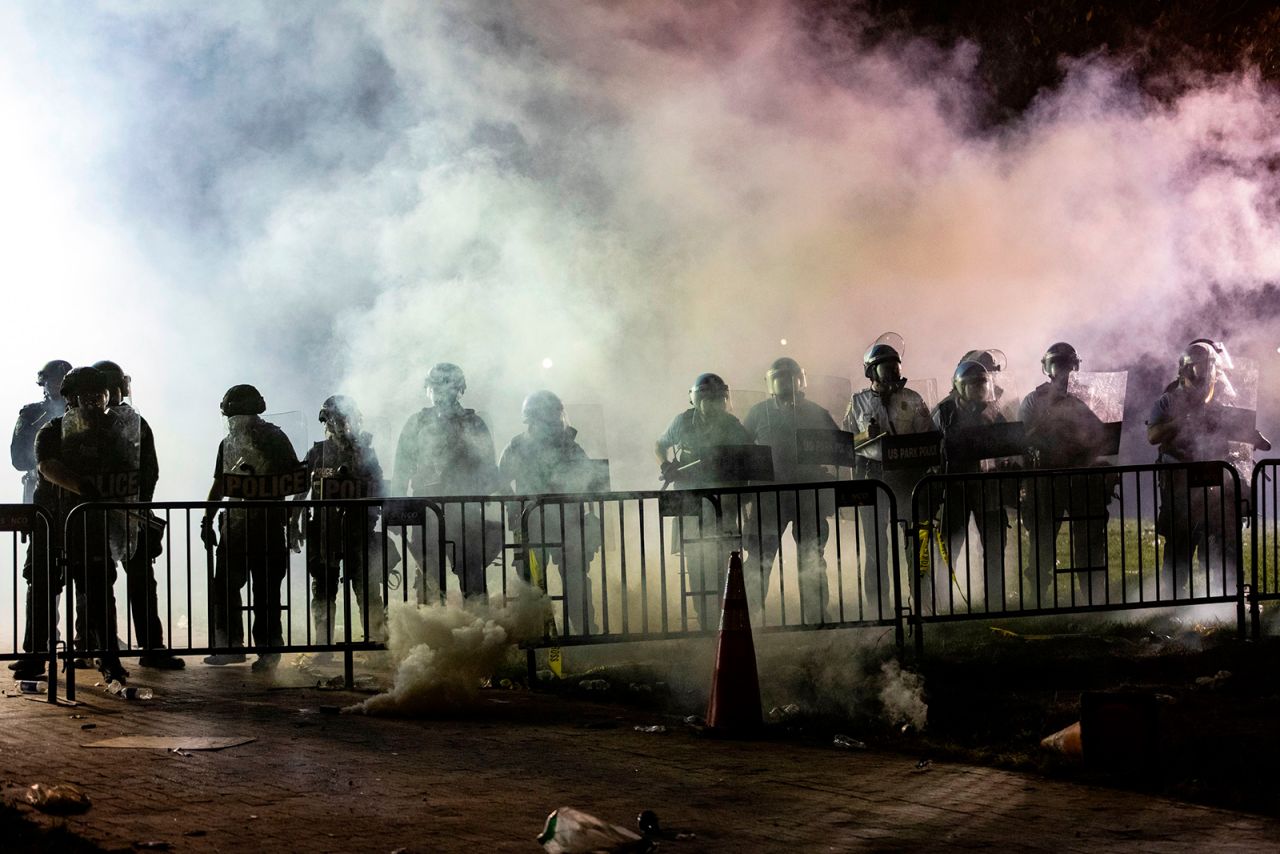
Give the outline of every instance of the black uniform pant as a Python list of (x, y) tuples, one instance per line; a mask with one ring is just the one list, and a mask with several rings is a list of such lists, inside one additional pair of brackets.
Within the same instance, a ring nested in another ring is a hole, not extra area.
[(1237, 590), (1238, 552), (1241, 536), (1237, 496), (1230, 480), (1219, 486), (1198, 485), (1191, 482), (1188, 471), (1162, 472), (1159, 480), (1161, 503), (1157, 523), (1157, 532), (1164, 537), (1160, 571), (1156, 583), (1148, 581), (1145, 598), (1160, 600), (1209, 595), (1234, 595)]
[(49, 547), (49, 534), (38, 524), (30, 539), (22, 572), (27, 583), (26, 596), (26, 622), (22, 647), (25, 652), (40, 654), (48, 654), (51, 631), (56, 641), (59, 602), (64, 586), (62, 572), (53, 562), (53, 556)]
[[(545, 585), (549, 564), (555, 564), (561, 576), (562, 601), (556, 610), (562, 634), (581, 636), (597, 632), (592, 582), (589, 573), (590, 564), (601, 548), (600, 519), (583, 504), (547, 504), (530, 512), (528, 522), (529, 547), (520, 560), (523, 565), (531, 554), (543, 574), (541, 581)], [(518, 566), (519, 576), (526, 581), (533, 581), (530, 565)]]
[[(1021, 593), (1023, 608), (1051, 608), (1062, 604), (1093, 605), (1105, 604), (1108, 557), (1107, 531), (1109, 490), (1104, 475), (1059, 476), (1054, 478), (1032, 477), (1024, 481), (1023, 504), (1023, 523), (1028, 532), (1029, 552), (1023, 559), (1023, 577), (1026, 587)], [(1062, 597), (1058, 588), (1057, 579), (1060, 569), (1067, 569), (1075, 579), (1078, 597), (1073, 604), (1071, 592)], [(1065, 523), (1067, 531), (1067, 549), (1069, 565), (1059, 560), (1058, 539)]]
[(133, 554), (125, 561), (128, 603), (136, 638), (135, 642), (138, 647), (146, 650), (163, 648), (163, 630), (159, 610), (157, 587), (154, 571), (154, 564), (145, 543), (139, 543)]
[[(948, 565), (944, 570), (950, 578), (936, 580), (934, 585), (937, 607), (941, 612), (963, 612), (1003, 610), (1005, 590), (1004, 575), (1004, 554), (1008, 528), (1008, 519), (999, 484), (972, 480), (949, 484), (945, 490), (941, 520), (948, 551)], [(976, 522), (979, 543), (972, 542), (968, 532), (971, 517)], [(982, 552), (980, 567), (976, 558), (978, 550)]]
[(338, 601), (342, 570), (349, 581), (367, 641), (386, 641), (386, 622), (382, 591), (382, 535), (374, 530), (372, 523), (362, 524), (359, 518), (343, 515), (342, 511), (319, 511), (307, 526), (307, 567), (311, 582), (311, 609), (317, 644), (331, 644), (334, 640), (333, 631), (339, 615), (345, 616), (345, 603)]
[(789, 526), (797, 548), (797, 580), (799, 591), (799, 612), (794, 616), (786, 615), (785, 624), (816, 624), (831, 622), (829, 611), (829, 587), (825, 549), (830, 531), (830, 520), (834, 513), (834, 496), (831, 488), (761, 493), (745, 515), (743, 536), (747, 554), (744, 564), (744, 577), (753, 625), (762, 625), (766, 598), (774, 561), (781, 549), (781, 538)]
[(241, 590), (250, 579), (253, 617), (252, 636), (257, 646), (282, 646), (284, 642), (281, 615), (281, 587), (289, 565), (286, 510), (271, 508), (267, 510), (232, 510), (229, 524), (227, 511), (220, 517), (221, 537), (216, 553), (215, 569), (210, 592), (211, 622), (213, 629), (213, 647), (220, 649), (243, 647), (245, 638)]
[(443, 506), (443, 521), (444, 550), (442, 552), (430, 509), (426, 514), (425, 537), (421, 526), (409, 527), (409, 548), (420, 566), (416, 585), (419, 604), (439, 598), (444, 580), (445, 559), (459, 581), (464, 598), (487, 595), (487, 568), (501, 553), (505, 542), (500, 510), (488, 502), (450, 502)]

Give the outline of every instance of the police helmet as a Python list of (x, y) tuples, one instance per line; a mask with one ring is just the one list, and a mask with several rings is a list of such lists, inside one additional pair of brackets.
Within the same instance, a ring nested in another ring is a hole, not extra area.
[(560, 423), (564, 414), (564, 406), (559, 396), (548, 390), (538, 390), (527, 396), (522, 405), (522, 418), (525, 423), (537, 422), (546, 423)]
[(1181, 354), (1179, 362), (1179, 375), (1186, 378), (1203, 380), (1208, 378), (1217, 367), (1218, 359), (1217, 351), (1210, 343), (1202, 342), (1194, 342)]
[(222, 415), (228, 417), (240, 415), (257, 415), (265, 412), (266, 404), (264, 399), (256, 387), (246, 384), (239, 384), (228, 389), (221, 400), (220, 407)]
[(876, 365), (889, 361), (896, 361), (901, 362), (901, 357), (897, 349), (886, 343), (876, 342), (865, 353), (863, 359), (864, 375), (869, 379), (874, 379)]
[(775, 383), (788, 379), (793, 383), (796, 392), (803, 392), (807, 385), (806, 374), (797, 361), (789, 357), (780, 357), (773, 362), (766, 373), (766, 384), (770, 393), (776, 395)]
[(72, 369), (72, 365), (68, 362), (64, 360), (52, 360), (45, 364), (37, 373), (37, 384), (43, 386), (52, 381), (55, 377), (62, 381)]
[(319, 423), (327, 423), (335, 417), (351, 422), (360, 418), (360, 412), (353, 399), (343, 395), (332, 395), (323, 402), (318, 415)]
[(987, 349), (983, 350), (970, 350), (962, 357), (961, 362), (970, 361), (976, 362), (984, 366), (988, 372), (1000, 372), (1005, 366), (1008, 360), (1003, 351), (996, 349)]
[(990, 372), (986, 365), (976, 360), (962, 360), (957, 366), (953, 375), (952, 385), (957, 395), (961, 395), (963, 386), (980, 381), (985, 382), (990, 380)]
[(441, 362), (432, 367), (425, 381), (425, 387), (429, 389), (436, 388), (454, 388), (459, 395), (465, 393), (466, 387), (465, 377), (461, 368), (454, 363)]
[(1216, 363), (1217, 367), (1227, 370), (1233, 370), (1235, 366), (1224, 342), (1214, 340), (1207, 338), (1198, 338), (1191, 341), (1189, 347), (1198, 344), (1205, 344), (1212, 348), (1216, 355)]
[(108, 360), (97, 361), (91, 366), (104, 375), (112, 388), (120, 390), (121, 396), (129, 396), (131, 379), (116, 362)]
[(111, 386), (108, 378), (100, 371), (92, 367), (78, 367), (69, 371), (63, 379), (62, 387), (64, 396), (69, 397), (106, 391), (110, 391)]
[(1042, 357), (1041, 363), (1043, 372), (1048, 375), (1051, 363), (1064, 363), (1068, 365), (1070, 370), (1078, 370), (1080, 366), (1080, 359), (1074, 347), (1067, 342), (1058, 342), (1051, 345), (1046, 351)]
[(729, 399), (730, 391), (728, 384), (717, 374), (708, 372), (697, 376), (689, 391), (690, 404), (696, 406), (701, 399)]

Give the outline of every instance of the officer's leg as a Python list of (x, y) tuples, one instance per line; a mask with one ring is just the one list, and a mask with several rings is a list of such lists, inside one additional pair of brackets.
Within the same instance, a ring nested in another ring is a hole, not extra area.
[[(56, 626), (59, 616), (59, 605), (63, 586), (61, 569), (52, 564), (48, 543), (48, 536), (44, 531), (38, 530), (32, 534), (22, 572), (27, 583), (26, 596), (26, 615), (23, 651), (40, 655), (48, 655), (51, 629), (56, 633)], [(45, 671), (44, 659), (28, 659), (17, 662), (11, 666), (16, 678), (35, 678)]]
[(1025, 608), (1049, 608), (1055, 605), (1057, 554), (1057, 540), (1061, 525), (1062, 513), (1054, 481), (1046, 476), (1028, 479), (1023, 514), (1023, 520), (1028, 532), (1029, 553), (1023, 557), (1023, 577), (1026, 585), (1023, 602)]
[(125, 562), (128, 603), (135, 632), (137, 645), (144, 650), (163, 648), (163, 630), (159, 612), (158, 594), (152, 559), (148, 553), (148, 542), (138, 542), (133, 553)]
[(358, 530), (352, 534), (353, 541), (348, 544), (346, 562), (366, 641), (384, 642), (387, 638), (385, 606), (382, 595), (381, 535), (370, 524), (363, 531)]
[(945, 495), (942, 524), (948, 551), (948, 560), (938, 567), (936, 574), (938, 583), (935, 588), (938, 609), (943, 613), (975, 609), (973, 576), (974, 562), (973, 557), (978, 545), (969, 538), (969, 517), (976, 512), (970, 501), (973, 491), (962, 484), (956, 483), (947, 487)]
[(1069, 528), (1069, 535), (1078, 596), (1076, 604), (1098, 605), (1106, 603), (1106, 581), (1108, 560), (1107, 545), (1107, 506), (1105, 485), (1102, 476), (1072, 478), (1071, 511), (1072, 521)]
[[(440, 602), (446, 589), (445, 562), (449, 546), (447, 542), (442, 550), (440, 542), (440, 532), (433, 512), (427, 511), (425, 515), (427, 522), (425, 529), (421, 526), (413, 526), (409, 533), (410, 548), (418, 564), (415, 586), (418, 604), (424, 604)], [(451, 537), (449, 522), (454, 505), (447, 505), (441, 523), (446, 541)]]
[(580, 635), (596, 632), (592, 585), (588, 574), (589, 558), (583, 548), (591, 546), (585, 541), (588, 533), (584, 518), (584, 509), (582, 505), (565, 505), (561, 509), (565, 516), (563, 548), (559, 551), (558, 558), (569, 621), (575, 632)]
[[(253, 639), (258, 648), (284, 646), (281, 612), (281, 588), (289, 566), (289, 554), (285, 528), (280, 521), (283, 515), (269, 512), (269, 519), (259, 521), (263, 527), (258, 539), (261, 546), (258, 559), (250, 564), (253, 585), (254, 607)], [(260, 653), (253, 666), (255, 670), (270, 670), (279, 663), (280, 653)]]
[(983, 555), (985, 603), (986, 610), (1000, 611), (1006, 609), (1005, 552), (1008, 534), (1008, 515), (1002, 501), (1001, 483), (988, 483), (980, 487), (978, 502), (981, 517), (977, 519)]
[(830, 490), (809, 490), (798, 491), (792, 523), (792, 535), (797, 545), (799, 590), (801, 602), (801, 615), (804, 624), (817, 624), (829, 622), (829, 587), (825, 549), (829, 535), (829, 522), (824, 504), (830, 495)]
[(865, 618), (877, 619), (882, 612), (889, 613), (893, 609), (888, 605), (889, 589), (888, 571), (891, 564), (891, 557), (885, 553), (889, 539), (882, 539), (887, 502), (880, 502), (879, 513), (876, 507), (864, 506), (856, 508), (857, 531), (859, 536), (858, 546), (862, 560), (863, 597), (865, 601)]
[(464, 504), (453, 505), (458, 509), (458, 525), (451, 526), (453, 533), (451, 537), (456, 544), (456, 551), (452, 558), (454, 573), (458, 580), (465, 598), (484, 598), (487, 594), (487, 559), (492, 557), (489, 531), (492, 522), (485, 513), (482, 519), (483, 504), (479, 502), (468, 502)]
[(307, 569), (311, 582), (311, 598), (310, 605), (316, 645), (327, 645), (333, 642), (333, 628), (338, 605), (336, 601), (339, 584), (339, 556), (328, 548), (321, 534), (322, 526), (313, 522), (308, 531)]
[(779, 514), (780, 506), (791, 493), (772, 491), (760, 493), (745, 515), (744, 524), (746, 529), (743, 533), (747, 553), (744, 560), (744, 579), (753, 627), (764, 624), (764, 607), (766, 603), (774, 560), (780, 548), (780, 535)]

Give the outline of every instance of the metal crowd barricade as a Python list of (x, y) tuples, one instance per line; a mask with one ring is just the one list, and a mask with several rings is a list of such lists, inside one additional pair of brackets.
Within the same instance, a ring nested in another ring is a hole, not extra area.
[[(897, 505), (891, 491), (879, 481), (839, 481), (803, 485), (538, 496), (518, 499), (520, 532), (513, 544), (517, 576), (544, 588), (552, 600), (555, 619), (538, 646), (576, 645), (709, 635), (717, 630), (728, 559), (731, 551), (745, 551), (744, 572), (754, 629), (767, 632), (862, 626), (894, 627), (899, 644), (903, 642)], [(863, 571), (871, 554), (884, 582), (868, 587)]]
[(1280, 459), (1265, 459), (1255, 465), (1251, 482), (1251, 524), (1249, 590), (1247, 600), (1252, 635), (1256, 640), (1261, 634), (1261, 602), (1280, 600), (1280, 478)]
[(1224, 461), (1061, 470), (1001, 470), (972, 474), (930, 475), (917, 484), (912, 500), (915, 541), (912, 618), (918, 651), (923, 649), (922, 623), (993, 617), (1161, 607), (1192, 604), (1236, 603), (1240, 635), (1245, 631), (1241, 484), (1237, 471)]
[[(49, 702), (55, 702), (57, 694), (56, 650), (59, 644), (57, 610), (61, 581), (61, 571), (56, 558), (56, 542), (51, 548), (50, 537), (56, 532), (51, 515), (41, 506), (29, 504), (0, 505), (0, 589), (0, 661), (9, 662), (38, 658), (49, 674), (45, 692)], [(33, 610), (37, 613), (34, 619), (28, 619), (28, 613)]]

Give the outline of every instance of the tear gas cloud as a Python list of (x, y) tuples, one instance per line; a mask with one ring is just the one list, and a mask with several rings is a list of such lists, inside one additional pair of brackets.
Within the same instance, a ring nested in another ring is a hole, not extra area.
[(482, 679), (493, 675), (520, 642), (540, 638), (551, 603), (541, 591), (526, 584), (516, 583), (506, 604), (488, 605), (478, 601), (448, 604), (436, 602), (420, 606), (393, 604), (389, 616), (390, 637), (388, 647), (397, 666), (391, 690), (374, 696), (351, 710), (372, 714), (430, 714), (473, 703)]
[[(299, 409), (310, 426), (321, 399), (339, 390), (359, 400), (387, 464), (402, 422), (425, 401), (422, 380), (433, 361), (456, 361), (468, 371), (468, 404), (490, 415), (499, 444), (519, 430), (519, 399), (538, 386), (604, 408), (616, 486), (654, 486), (648, 446), (680, 407), (692, 376), (714, 369), (740, 389), (760, 388), (767, 363), (785, 351), (817, 374), (860, 377), (860, 352), (887, 328), (906, 336), (908, 377), (948, 377), (960, 353), (979, 346), (1004, 348), (1025, 392), (1048, 342), (1071, 339), (1090, 370), (1123, 369), (1153, 353), (1171, 374), (1186, 320), (1207, 300), (1206, 283), (1245, 298), (1280, 274), (1273, 163), (1280, 146), (1276, 94), (1249, 72), (1203, 80), (1161, 103), (1139, 92), (1116, 56), (1073, 61), (1061, 87), (1043, 93), (1021, 118), (993, 130), (975, 121), (984, 95), (974, 72), (976, 48), (902, 39), (867, 47), (855, 24), (826, 22), (810, 5), (760, 2), (195, 4), (119, 0), (87, 8), (56, 2), (11, 4), (0, 12), (0, 108), (13, 132), (0, 142), (0, 225), (11, 243), (0, 259), (14, 334), (6, 335), (3, 407), (32, 399), (31, 373), (47, 358), (116, 358), (134, 376), (140, 408), (157, 428), (164, 499), (201, 496), (221, 426), (215, 405), (233, 382), (259, 384), (272, 411)], [(1273, 359), (1280, 323), (1257, 317), (1244, 326), (1203, 330)]]

